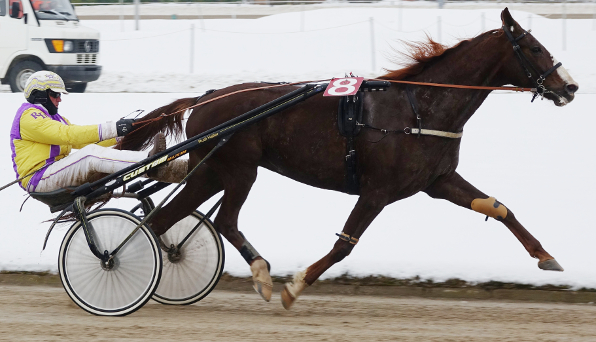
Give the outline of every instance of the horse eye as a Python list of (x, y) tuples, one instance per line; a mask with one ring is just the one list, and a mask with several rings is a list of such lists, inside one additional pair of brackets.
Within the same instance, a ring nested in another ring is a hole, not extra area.
[(530, 50), (534, 53), (541, 53), (542, 51), (540, 47), (532, 47)]

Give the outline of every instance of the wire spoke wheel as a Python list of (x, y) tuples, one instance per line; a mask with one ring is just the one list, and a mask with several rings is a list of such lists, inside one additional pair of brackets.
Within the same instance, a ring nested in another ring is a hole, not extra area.
[[(153, 295), (153, 299), (163, 304), (180, 305), (186, 305), (194, 303), (207, 296), (216, 285), (222, 273), (224, 265), (224, 249), (221, 237), (214, 227), (212, 222), (207, 219), (201, 225), (184, 244), (180, 250), (167, 252), (162, 248), (163, 270), (159, 286)], [(190, 215), (178, 222), (160, 237), (165, 247), (173, 247), (180, 243), (199, 222), (204, 215), (196, 211)]]
[[(112, 261), (106, 264), (93, 255), (88, 246), (81, 222), (77, 221), (68, 231), (61, 245), (58, 262), (60, 278), (67, 293), (74, 302), (83, 309), (95, 315), (114, 316), (127, 315), (139, 309), (150, 299), (159, 282), (162, 264), (161, 254), (157, 240), (151, 229), (143, 225), (116, 255)], [(139, 218), (126, 211), (114, 209), (103, 209), (88, 214), (88, 220), (92, 226), (90, 230), (99, 251), (112, 251), (127, 237), (140, 222)]]

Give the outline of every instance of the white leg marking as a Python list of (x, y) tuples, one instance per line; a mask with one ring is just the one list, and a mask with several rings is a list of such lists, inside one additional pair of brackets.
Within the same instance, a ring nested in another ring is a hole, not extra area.
[(271, 298), (273, 285), (271, 277), (268, 271), (266, 262), (262, 259), (254, 261), (251, 266), (250, 266), (253, 278), (253, 287), (257, 293), (259, 293), (263, 299), (269, 302)]
[(286, 283), (281, 297), (282, 299), (282, 304), (284, 308), (289, 310), (297, 298), (301, 293), (308, 285), (304, 280), (306, 275), (306, 271), (302, 271), (295, 274), (292, 282)]

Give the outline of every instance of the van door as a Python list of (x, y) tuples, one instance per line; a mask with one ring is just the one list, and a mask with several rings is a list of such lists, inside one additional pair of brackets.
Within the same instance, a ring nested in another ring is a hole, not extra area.
[[(9, 65), (11, 61), (9, 59), (15, 52), (27, 49), (28, 30), (28, 26), (25, 22), (24, 15), (24, 5), (21, 0), (0, 0), (0, 71), (5, 70)], [(18, 5), (18, 9), (13, 15), (13, 7), (15, 10)], [(35, 18), (27, 18), (31, 20)], [(13, 6), (13, 3), (18, 4)], [(0, 75), (1, 78), (5, 75)]]

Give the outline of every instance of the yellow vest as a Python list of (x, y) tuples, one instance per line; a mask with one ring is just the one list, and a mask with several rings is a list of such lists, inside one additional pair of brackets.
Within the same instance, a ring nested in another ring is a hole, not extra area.
[[(49, 115), (46, 109), (39, 105), (24, 103), (16, 114), (11, 131), (11, 142), (13, 166), (15, 170), (17, 178), (28, 176), (21, 180), (21, 187), (29, 192), (34, 191), (47, 166), (69, 155), (72, 149), (79, 149), (89, 144), (100, 142), (99, 145), (106, 147), (116, 144), (116, 139), (108, 137), (104, 141), (101, 132), (101, 125), (88, 125), (82, 126), (72, 125), (69, 121), (58, 114)], [(37, 171), (32, 175), (28, 174)]]

